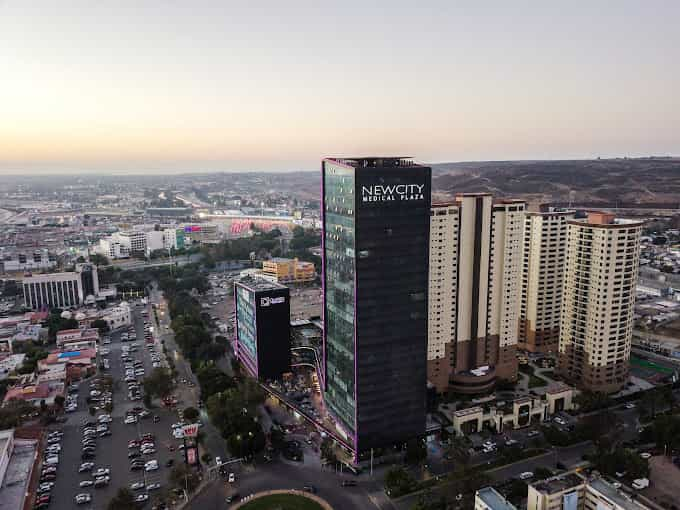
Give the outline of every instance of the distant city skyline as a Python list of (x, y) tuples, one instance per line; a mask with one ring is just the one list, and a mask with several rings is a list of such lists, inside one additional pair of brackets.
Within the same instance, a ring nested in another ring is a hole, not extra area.
[(439, 0), (416, 5), (403, 1), (365, 3), (352, 0), (326, 5), (316, 2), (263, 2), (258, 7), (213, 1), (171, 3), (154, 0), (105, 4), (82, 1), (28, 4), (17, 0), (0, 0), (0, 175), (60, 173), (157, 173), (318, 170), (322, 156), (405, 154), (427, 163), (482, 160), (572, 159), (680, 155), (680, 30), (680, 3), (669, 1), (578, 1), (560, 5), (529, 2), (446, 2)]

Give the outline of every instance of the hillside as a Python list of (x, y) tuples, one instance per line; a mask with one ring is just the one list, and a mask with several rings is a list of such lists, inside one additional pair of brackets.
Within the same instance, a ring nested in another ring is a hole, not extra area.
[(680, 158), (641, 158), (635, 159), (569, 160), (559, 161), (513, 161), (446, 163), (433, 165), (433, 190), (437, 198), (444, 198), (460, 192), (476, 192), (487, 191), (499, 196), (522, 198), (534, 202), (546, 202), (589, 206), (634, 207), (647, 208), (651, 207), (676, 208), (680, 206)]

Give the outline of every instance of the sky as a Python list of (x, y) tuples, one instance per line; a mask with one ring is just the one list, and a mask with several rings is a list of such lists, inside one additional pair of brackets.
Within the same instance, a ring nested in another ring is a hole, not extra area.
[(680, 154), (680, 4), (677, 0), (465, 1), (248, 1), (154, 0), (78, 1), (0, 0), (0, 174), (87, 172), (166, 173), (198, 171), (314, 170), (323, 156), (408, 155), (425, 162), (524, 159), (548, 159)]

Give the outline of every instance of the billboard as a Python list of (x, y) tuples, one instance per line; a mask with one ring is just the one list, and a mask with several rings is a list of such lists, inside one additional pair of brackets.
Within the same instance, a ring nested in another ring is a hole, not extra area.
[(199, 427), (198, 424), (187, 424), (189, 425), (184, 425), (182, 429), (183, 435), (183, 436), (188, 438), (192, 438), (197, 436)]
[(187, 463), (190, 465), (195, 465), (197, 462), (197, 448), (193, 447), (187, 449)]

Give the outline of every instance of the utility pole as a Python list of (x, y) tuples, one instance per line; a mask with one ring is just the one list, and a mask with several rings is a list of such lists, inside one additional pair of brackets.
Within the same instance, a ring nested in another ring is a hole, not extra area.
[(373, 448), (371, 448), (370, 457), (370, 476), (373, 476), (373, 466), (374, 452)]

